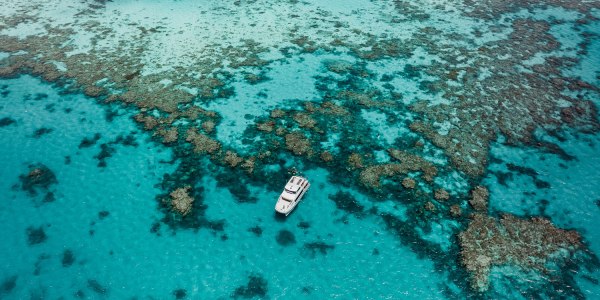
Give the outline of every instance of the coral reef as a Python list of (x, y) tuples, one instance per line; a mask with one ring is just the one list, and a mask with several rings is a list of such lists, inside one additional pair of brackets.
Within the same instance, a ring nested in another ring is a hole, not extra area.
[(318, 254), (325, 255), (331, 250), (335, 249), (335, 245), (328, 244), (322, 241), (316, 241), (314, 242), (304, 243), (302, 250), (304, 254), (305, 255), (311, 258), (315, 258), (317, 253)]
[(21, 182), (21, 186), (22, 190), (26, 191), (29, 195), (34, 196), (38, 194), (38, 192), (48, 192), (50, 187), (58, 182), (55, 173), (43, 164), (39, 163), (37, 164), (33, 164), (29, 166), (29, 170), (27, 174), (19, 176)]
[[(427, 182), (431, 182), (437, 174), (437, 168), (431, 163), (418, 156), (410, 154), (406, 152), (393, 149), (389, 149), (390, 156), (401, 162), (399, 163), (391, 163), (366, 167), (360, 174), (360, 182), (367, 187), (379, 188), (381, 184), (380, 180), (383, 177), (391, 177), (399, 175), (407, 175), (409, 172), (422, 171), (422, 176)], [(406, 182), (410, 187), (410, 182)]]
[(33, 138), (40, 138), (45, 135), (50, 133), (54, 130), (51, 128), (47, 128), (43, 127), (43, 128), (36, 129), (32, 135)]
[(414, 189), (416, 185), (416, 181), (414, 179), (406, 177), (406, 178), (403, 179), (401, 184), (402, 184), (403, 187), (407, 189)]
[(13, 275), (13, 276), (8, 277), (3, 280), (1, 285), (0, 286), (0, 294), (7, 294), (11, 292), (16, 286), (17, 281), (18, 277), (17, 275)]
[(258, 237), (260, 237), (262, 235), (263, 231), (261, 227), (259, 226), (256, 226), (249, 228), (248, 231), (253, 233)]
[(47, 240), (47, 236), (44, 230), (44, 226), (34, 227), (30, 227), (32, 226), (28, 227), (26, 231), (27, 235), (27, 241), (30, 246), (43, 243)]
[(226, 164), (233, 168), (234, 168), (240, 164), (243, 160), (243, 158), (239, 157), (236, 153), (231, 151), (227, 151), (225, 154), (224, 161)]
[(162, 137), (162, 141), (164, 144), (168, 144), (173, 143), (177, 141), (179, 136), (177, 127), (171, 127), (170, 129), (166, 129), (162, 128), (157, 130), (156, 133)]
[(80, 143), (78, 147), (79, 149), (91, 147), (97, 143), (100, 139), (101, 138), (101, 134), (100, 133), (96, 133), (91, 137), (85, 137)]
[(0, 128), (3, 127), (5, 127), (16, 123), (17, 122), (13, 119), (9, 117), (5, 117), (0, 119)]
[(320, 156), (321, 160), (324, 162), (329, 162), (333, 161), (334, 158), (332, 154), (328, 151), (323, 151)]
[(87, 286), (94, 292), (99, 295), (106, 295), (108, 292), (108, 288), (105, 286), (99, 283), (97, 280), (93, 279), (88, 279), (87, 282)]
[(191, 143), (194, 147), (194, 152), (201, 154), (206, 153), (213, 154), (221, 148), (221, 144), (215, 140), (203, 134), (198, 132), (198, 130), (194, 128), (190, 128), (186, 133), (186, 141)]
[[(400, 239), (414, 250), (440, 263), (440, 270), (456, 272), (441, 251), (426, 241), (414, 229), (430, 229), (432, 223), (451, 216), (462, 228), (468, 224), (458, 200), (470, 197), (463, 192), (440, 190), (437, 180), (456, 171), (472, 193), (468, 202), (476, 212), (464, 236), (468, 238), (481, 223), (499, 232), (498, 239), (504, 242), (516, 237), (504, 232), (510, 227), (486, 217), (489, 193), (485, 187), (472, 187), (485, 175), (491, 144), (501, 138), (509, 145), (534, 147), (568, 160), (574, 160), (565, 150), (534, 135), (535, 129), (556, 130), (572, 129), (582, 133), (598, 133), (597, 107), (590, 98), (598, 96), (598, 87), (577, 75), (563, 71), (578, 66), (596, 35), (585, 25), (597, 20), (592, 12), (600, 7), (598, 1), (485, 1), (459, 1), (450, 5), (423, 3), (416, 5), (407, 1), (375, 2), (377, 14), (371, 16), (366, 8), (352, 13), (387, 29), (378, 35), (368, 23), (327, 22), (341, 15), (320, 8), (309, 22), (271, 28), (267, 39), (229, 41), (230, 35), (211, 25), (206, 43), (191, 52), (196, 54), (157, 62), (152, 51), (158, 30), (171, 37), (177, 35), (165, 27), (148, 29), (143, 26), (124, 35), (106, 23), (101, 1), (77, 12), (75, 19), (66, 25), (36, 13), (51, 4), (25, 1), (13, 15), (0, 16), (0, 30), (34, 24), (42, 30), (41, 34), (22, 37), (0, 34), (0, 51), (10, 55), (0, 60), (0, 77), (9, 77), (28, 73), (96, 98), (102, 103), (129, 108), (139, 125), (173, 150), (180, 163), (176, 171), (166, 175), (160, 186), (164, 194), (157, 197), (165, 214), (161, 222), (175, 228), (223, 230), (224, 222), (208, 220), (204, 215), (206, 207), (196, 190), (190, 190), (210, 167), (222, 187), (231, 187), (231, 177), (269, 189), (274, 175), (264, 170), (268, 164), (285, 169), (280, 160), (291, 152), (295, 162), (309, 168), (320, 166), (337, 175), (331, 181), (367, 193), (371, 202), (391, 194), (408, 210), (405, 222), (387, 214), (376, 214)], [(283, 63), (309, 53), (341, 55), (345, 58), (324, 60), (314, 84), (316, 94), (304, 99), (295, 99), (263, 116), (246, 115), (250, 126), (240, 138), (244, 151), (217, 139), (220, 126), (230, 120), (203, 108), (239, 93), (235, 81), (240, 78), (256, 87), (269, 80), (269, 63)], [(571, 24), (580, 39), (576, 55), (566, 52), (556, 36), (556, 24)], [(337, 208), (358, 215), (372, 213), (348, 196), (340, 193), (332, 196)], [(236, 290), (237, 297), (266, 296), (266, 282), (257, 277)], [(54, 175), (22, 176), (23, 190), (45, 189), (56, 182)], [(539, 10), (547, 12), (555, 8), (577, 13), (575, 21), (559, 19), (544, 21), (532, 16)], [(426, 23), (441, 14), (479, 24), (466, 30), (443, 23)], [(302, 251), (312, 257), (317, 253), (325, 254), (335, 246), (318, 242), (306, 244)], [(113, 141), (100, 145), (99, 166), (116, 150)], [(528, 173), (538, 188), (551, 187), (530, 171), (514, 165), (511, 171)], [(497, 265), (499, 258), (485, 256), (491, 247), (478, 249), (482, 265)], [(83, 31), (91, 38), (89, 49), (80, 49), (75, 42)], [(249, 191), (231, 188), (238, 202), (257, 201), (243, 196)], [(363, 117), (364, 113), (382, 115), (376, 127)], [(255, 8), (237, 0), (234, 5), (249, 13)], [(512, 257), (509, 262), (527, 268), (540, 269)], [(101, 136), (94, 136), (79, 146), (93, 146)], [(550, 230), (533, 221), (521, 226)], [(13, 119), (2, 118), (0, 127), (15, 124)], [(31, 100), (43, 101), (48, 95), (30, 95)], [(187, 217), (181, 219), (170, 212), (174, 209)], [(291, 0), (290, 7), (308, 4)], [(407, 92), (413, 84), (419, 93)], [(250, 232), (263, 234), (259, 226)]]
[(276, 240), (278, 244), (285, 247), (285, 246), (289, 246), (296, 243), (296, 240), (294, 235), (291, 231), (283, 229), (278, 232), (278, 233), (276, 237)]
[(173, 210), (174, 210), (183, 216), (185, 216), (191, 212), (193, 206), (194, 198), (189, 194), (191, 187), (187, 186), (183, 187), (177, 189), (170, 193), (171, 200), (170, 202), (172, 206)]
[(487, 211), (489, 194), (488, 189), (482, 186), (476, 186), (471, 192), (471, 199), (470, 197), (469, 203), (476, 211), (480, 211), (484, 212)]
[(72, 266), (75, 261), (75, 257), (72, 250), (68, 249), (66, 249), (63, 253), (62, 259), (61, 260), (62, 266), (66, 268)]
[(449, 199), (450, 197), (449, 193), (446, 190), (442, 189), (436, 189), (434, 193), (434, 198), (439, 201), (445, 201)]
[(314, 153), (311, 146), (310, 140), (301, 132), (296, 131), (285, 135), (285, 142), (286, 148), (294, 154), (299, 156), (306, 155), (310, 156)]
[(365, 211), (364, 206), (359, 203), (352, 194), (342, 191), (338, 191), (337, 193), (329, 196), (329, 198), (335, 203), (337, 208), (342, 210), (348, 213), (354, 214), (358, 217), (363, 216)]
[(499, 220), (476, 212), (472, 217), (467, 229), (459, 234), (459, 240), (461, 248), (461, 261), (471, 275), (471, 286), (478, 291), (486, 291), (489, 286), (489, 274), (492, 266), (512, 265), (541, 272), (549, 272), (549, 262), (558, 261), (565, 259), (571, 259), (575, 252), (582, 248), (581, 236), (575, 231), (556, 228), (549, 220), (537, 217), (529, 219), (523, 219), (507, 214), (502, 215)]
[(435, 212), (437, 210), (435, 204), (432, 203), (434, 202), (428, 201), (427, 201), (424, 206), (424, 209), (427, 211), (431, 212)]
[(268, 289), (268, 283), (266, 279), (262, 275), (258, 274), (253, 274), (248, 277), (248, 282), (245, 286), (241, 286), (235, 289), (232, 295), (234, 299), (242, 298), (247, 299), (257, 298), (255, 297), (263, 298), (267, 295)]
[(455, 204), (450, 207), (450, 213), (452, 217), (457, 218), (461, 216), (462, 214), (462, 209), (459, 205)]
[(175, 299), (185, 299), (187, 296), (187, 291), (184, 289), (177, 289), (172, 292), (173, 296), (175, 296)]

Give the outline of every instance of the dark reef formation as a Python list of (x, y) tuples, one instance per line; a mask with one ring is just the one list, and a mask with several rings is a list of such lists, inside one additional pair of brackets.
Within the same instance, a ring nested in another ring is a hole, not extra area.
[(0, 119), (0, 128), (15, 124), (16, 122), (15, 120), (9, 117), (4, 117)]
[(68, 249), (64, 251), (63, 254), (61, 261), (63, 267), (70, 267), (75, 261), (75, 257), (73, 251), (69, 249)]
[(88, 279), (87, 281), (87, 285), (90, 290), (99, 295), (107, 295), (108, 293), (108, 288), (98, 282), (97, 280), (93, 279)]
[(27, 241), (30, 246), (39, 244), (43, 243), (47, 240), (47, 236), (44, 229), (44, 226), (36, 227), (30, 227), (32, 226), (28, 227), (26, 231), (27, 237)]
[(29, 171), (25, 174), (20, 176), (21, 186), (22, 190), (26, 191), (29, 195), (34, 196), (41, 192), (48, 192), (49, 188), (54, 184), (58, 183), (57, 179), (54, 173), (48, 167), (43, 164), (33, 164), (29, 166)]
[(172, 293), (175, 297), (175, 299), (185, 299), (187, 296), (187, 291), (184, 289), (177, 289), (172, 292)]
[(17, 275), (13, 275), (13, 276), (8, 277), (3, 280), (1, 285), (0, 286), (0, 295), (5, 295), (10, 293), (16, 287), (17, 283), (18, 276)]
[(291, 231), (283, 229), (279, 231), (276, 237), (276, 240), (278, 244), (285, 247), (285, 246), (289, 246), (296, 243), (296, 240), (294, 235)]
[(328, 244), (322, 241), (317, 241), (313, 242), (305, 243), (302, 248), (302, 253), (307, 256), (311, 258), (315, 258), (317, 254), (326, 255), (330, 251), (336, 248), (335, 247), (334, 245)]
[(232, 295), (234, 299), (242, 298), (247, 299), (257, 298), (255, 297), (263, 298), (267, 295), (268, 289), (268, 284), (267, 280), (263, 278), (261, 274), (253, 274), (248, 277), (248, 282), (245, 286), (241, 286), (235, 289)]

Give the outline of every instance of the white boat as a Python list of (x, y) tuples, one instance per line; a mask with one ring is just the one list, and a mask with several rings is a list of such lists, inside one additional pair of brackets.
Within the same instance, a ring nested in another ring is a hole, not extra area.
[(292, 176), (289, 181), (288, 181), (275, 206), (275, 209), (278, 213), (283, 214), (286, 216), (290, 214), (297, 205), (302, 199), (307, 190), (309, 189), (310, 185), (309, 181), (305, 178), (297, 176)]

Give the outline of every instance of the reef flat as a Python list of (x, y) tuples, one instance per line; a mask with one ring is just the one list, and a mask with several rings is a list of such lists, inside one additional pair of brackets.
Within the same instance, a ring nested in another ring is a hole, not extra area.
[[(65, 296), (64, 290), (48, 291), (53, 273), (47, 265), (58, 255), (66, 269), (115, 271), (69, 283), (72, 295), (108, 297), (236, 298), (301, 297), (462, 299), (466, 298), (599, 298), (600, 234), (596, 233), (600, 211), (599, 136), (600, 72), (600, 3), (596, 1), (422, 1), (270, 1), (64, 1), (60, 3), (7, 0), (0, 12), (0, 134), (3, 142), (20, 141), (3, 150), (13, 167), (1, 174), (5, 189), (30, 213), (49, 217), (42, 222), (21, 224), (9, 202), (0, 209), (22, 234), (14, 242), (35, 253), (33, 278), (7, 264), (1, 296)], [(180, 276), (167, 280), (151, 274), (132, 280), (140, 271), (124, 269), (140, 260), (107, 262), (106, 253), (86, 264), (77, 257), (90, 249), (56, 241), (60, 232), (76, 240), (67, 227), (88, 222), (85, 239), (101, 239), (104, 252), (143, 230), (144, 242), (134, 238), (130, 246), (149, 258), (141, 269), (162, 268)], [(70, 178), (75, 165), (86, 173), (106, 175), (88, 185), (95, 192), (108, 182), (125, 181), (119, 188), (130, 201), (93, 196), (95, 212), (71, 221), (56, 222), (48, 212), (72, 205), (88, 210), (75, 196), (82, 196)], [(306, 174), (315, 183), (305, 202), (287, 220), (273, 215), (271, 205), (290, 174)], [(128, 223), (119, 216), (133, 212), (137, 221), (122, 236), (117, 232)], [(281, 278), (291, 268), (290, 261), (299, 262), (290, 274), (307, 279), (292, 283)], [(130, 282), (130, 288), (116, 288), (119, 282)], [(29, 291), (33, 281), (39, 290)]]

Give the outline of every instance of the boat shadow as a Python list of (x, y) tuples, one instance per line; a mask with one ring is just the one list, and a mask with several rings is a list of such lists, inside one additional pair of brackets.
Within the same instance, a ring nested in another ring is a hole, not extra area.
[(287, 221), (290, 217), (290, 216), (294, 214), (297, 209), (293, 209), (291, 213), (286, 216), (286, 215), (276, 212), (273, 213), (273, 217), (277, 223), (283, 223)]

